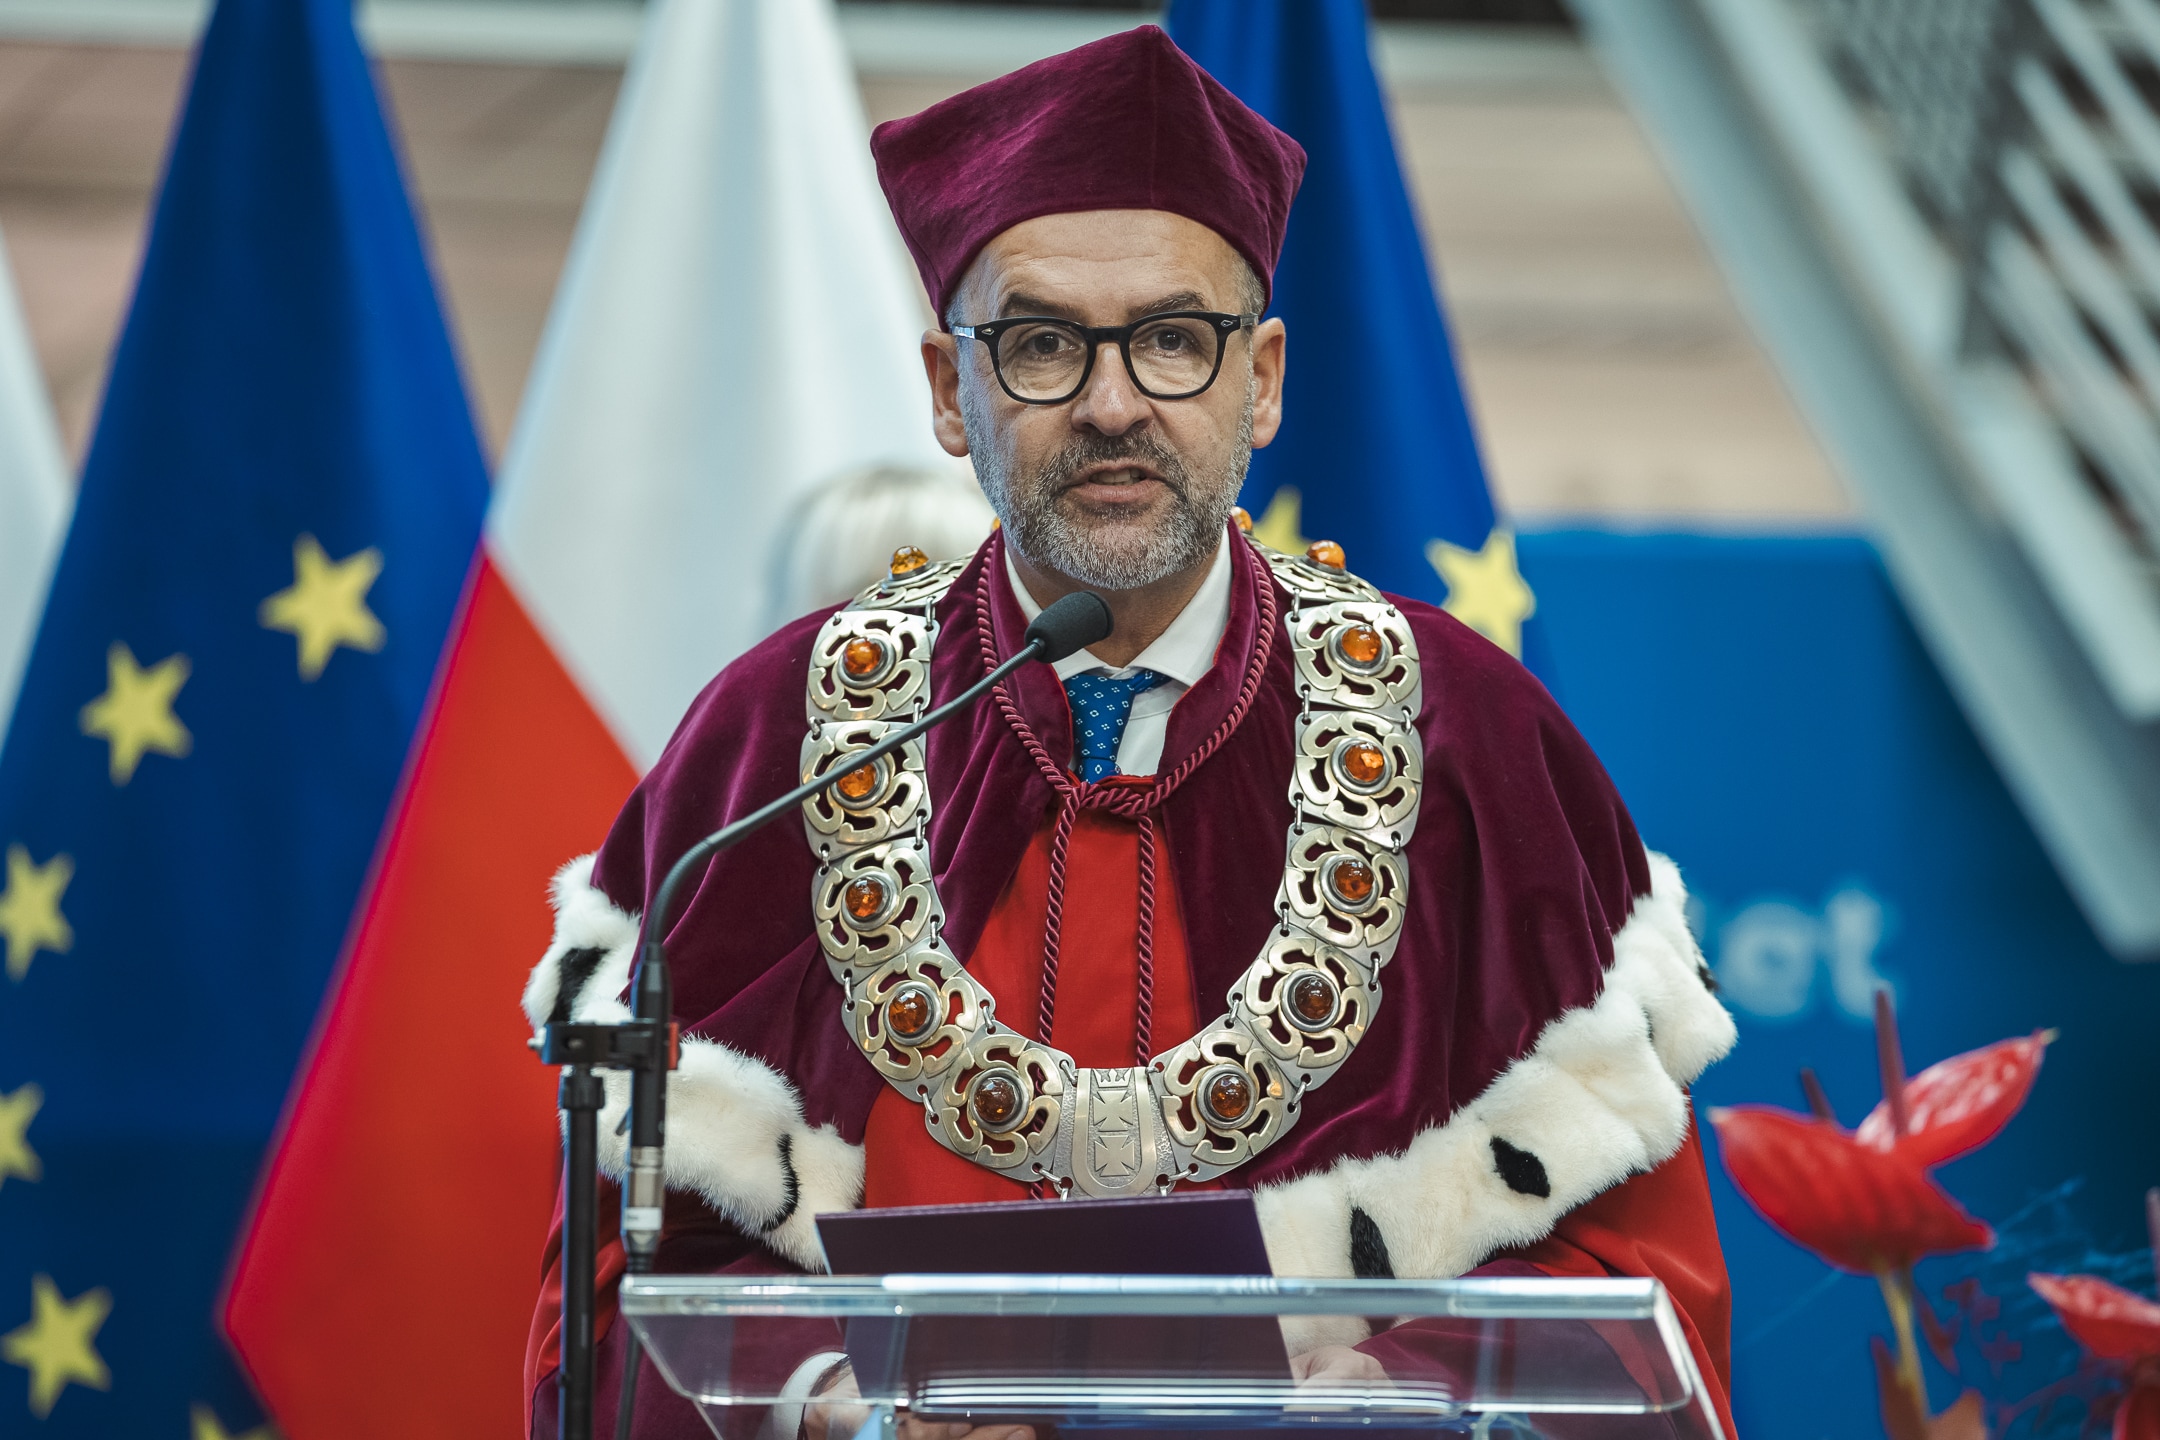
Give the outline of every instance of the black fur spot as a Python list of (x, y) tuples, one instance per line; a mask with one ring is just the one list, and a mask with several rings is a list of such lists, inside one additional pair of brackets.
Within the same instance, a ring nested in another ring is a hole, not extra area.
[(574, 1002), (593, 975), (605, 952), (597, 947), (584, 947), (567, 951), (559, 962), (558, 992), (549, 1016), (549, 1024), (570, 1023)]
[(783, 1133), (778, 1142), (778, 1158), (784, 1175), (784, 1200), (777, 1213), (760, 1227), (760, 1233), (769, 1233), (785, 1223), (797, 1208), (800, 1198), (799, 1178), (792, 1162), (792, 1135)]
[(1706, 964), (1698, 967), (1699, 978), (1711, 994), (1718, 994), (1720, 986), (1711, 970)]
[(1375, 1221), (1362, 1208), (1352, 1207), (1349, 1219), (1350, 1243), (1350, 1261), (1354, 1277), (1360, 1279), (1394, 1279), (1395, 1275), (1385, 1240)]
[(1496, 1136), (1490, 1141), (1496, 1168), (1501, 1177), (1512, 1191), (1542, 1199), (1549, 1199), (1551, 1192), (1549, 1180), (1541, 1160), (1533, 1153), (1516, 1147)]

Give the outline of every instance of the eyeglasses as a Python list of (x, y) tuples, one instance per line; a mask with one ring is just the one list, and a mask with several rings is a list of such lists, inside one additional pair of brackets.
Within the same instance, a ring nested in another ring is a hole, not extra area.
[(1258, 315), (1192, 311), (1153, 314), (1122, 327), (1092, 327), (1053, 317), (1014, 317), (972, 326), (953, 325), (952, 334), (987, 345), (1000, 386), (1016, 401), (1029, 404), (1062, 404), (1074, 398), (1087, 386), (1100, 346), (1116, 343), (1135, 387), (1150, 399), (1171, 400), (1190, 398), (1207, 390), (1217, 378), (1229, 336), (1256, 326)]

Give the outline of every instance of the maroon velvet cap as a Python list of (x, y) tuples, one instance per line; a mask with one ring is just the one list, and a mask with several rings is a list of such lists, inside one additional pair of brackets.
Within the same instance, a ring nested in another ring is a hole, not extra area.
[(1302, 147), (1231, 94), (1174, 45), (1164, 31), (1150, 24), (1064, 52), (954, 96), (913, 116), (879, 125), (870, 139), (879, 179), (942, 323), (950, 294), (986, 242), (1017, 223), (1048, 214), (1117, 209), (1159, 210), (1179, 214), (1215, 231), (1247, 260), (1268, 289), (1306, 157)]

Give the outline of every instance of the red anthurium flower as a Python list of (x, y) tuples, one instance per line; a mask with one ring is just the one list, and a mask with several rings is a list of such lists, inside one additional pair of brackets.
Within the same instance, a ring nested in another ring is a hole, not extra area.
[(2028, 1275), (2028, 1283), (2054, 1309), (2066, 1330), (2097, 1358), (2124, 1361), (2160, 1359), (2160, 1304), (2090, 1275), (2061, 1276), (2035, 1273)]
[[(1986, 1435), (1981, 1397), (1970, 1390), (1941, 1415), (1931, 1415), (1913, 1326), (1916, 1304), (1912, 1265), (1926, 1255), (1990, 1247), (1994, 1232), (1963, 1209), (1931, 1179), (1928, 1168), (1976, 1149), (1997, 1134), (2026, 1101), (2052, 1031), (2000, 1043), (1951, 1058), (1907, 1079), (1890, 996), (1886, 989), (1875, 994), (1875, 1030), (1885, 1098), (1854, 1133), (1845, 1132), (1836, 1122), (1829, 1098), (1811, 1070), (1799, 1074), (1813, 1117), (1760, 1106), (1709, 1111), (1723, 1161), (1737, 1188), (1774, 1228), (1842, 1270), (1876, 1275), (1899, 1343), (1895, 1360), (1880, 1340), (1874, 1341), (1884, 1427), (1893, 1440), (1980, 1440)], [(2117, 1440), (2160, 1440), (2160, 1433), (2123, 1432), (2128, 1405), (2119, 1414)]]
[[(2065, 1329), (2096, 1357), (2122, 1365), (2129, 1387), (2116, 1410), (2113, 1440), (2160, 1440), (2160, 1304), (2093, 1276), (2059, 1276), (2033, 1272), (2027, 1282), (2055, 1310)], [(2146, 1195), (2148, 1229), (2153, 1241), (2156, 1282), (2160, 1282), (2160, 1187)]]
[(2006, 1040), (1946, 1059), (1904, 1081), (1905, 1128), (1899, 1137), (1890, 1100), (1878, 1104), (1853, 1133), (1861, 1142), (1879, 1150), (1895, 1149), (1921, 1166), (1932, 1167), (1975, 1150), (1994, 1137), (2024, 1104), (2035, 1081), (2046, 1045), (2056, 1037), (2054, 1031), (2041, 1031), (2027, 1037)]
[(1769, 1107), (1747, 1106), (1709, 1111), (1723, 1161), (1737, 1188), (1774, 1228), (1840, 1269), (1862, 1274), (1901, 1273), (1924, 1255), (1982, 1248), (1993, 1244), (1993, 1231), (1961, 1208), (1907, 1153), (1870, 1146), (1832, 1123)]

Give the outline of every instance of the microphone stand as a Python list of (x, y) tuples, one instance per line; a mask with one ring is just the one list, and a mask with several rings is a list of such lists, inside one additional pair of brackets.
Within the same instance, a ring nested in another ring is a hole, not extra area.
[[(713, 858), (852, 773), (896, 751), (957, 714), (1022, 665), (1039, 657), (1055, 661), (1111, 634), (1109, 607), (1091, 592), (1074, 592), (1044, 610), (1027, 631), (1027, 644), (959, 695), (862, 751), (851, 752), (832, 768), (694, 844), (668, 869), (643, 920), (633, 981), (633, 1019), (618, 1023), (550, 1023), (534, 1045), (544, 1063), (563, 1067), (558, 1103), (566, 1117), (561, 1353), (558, 1387), (560, 1440), (592, 1440), (596, 1229), (597, 1120), (605, 1098), (599, 1070), (623, 1070), (631, 1074), (628, 1161), (624, 1181), (621, 1231), (628, 1275), (651, 1273), (660, 1236), (664, 1189), (663, 1156), (667, 1073), (679, 1062), (679, 1029), (672, 1019), (671, 978), (664, 939), (678, 890)], [(641, 1351), (635, 1329), (628, 1331), (617, 1418), (617, 1440), (628, 1437)]]

